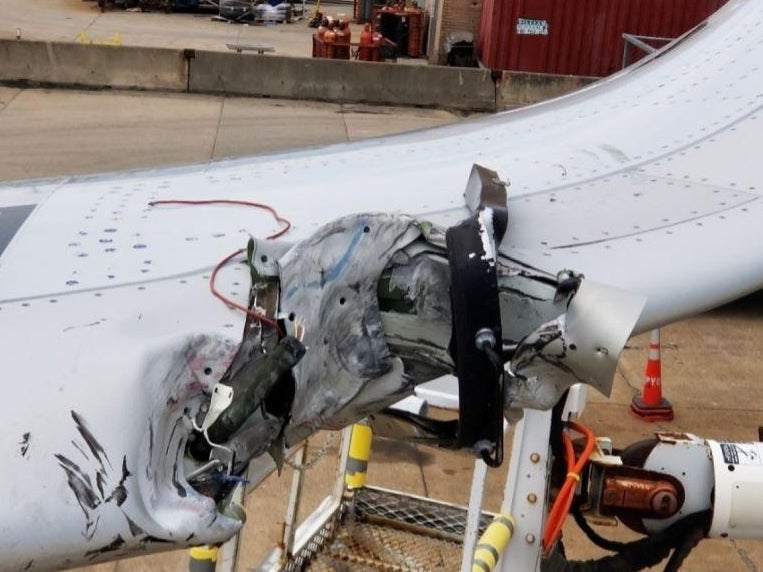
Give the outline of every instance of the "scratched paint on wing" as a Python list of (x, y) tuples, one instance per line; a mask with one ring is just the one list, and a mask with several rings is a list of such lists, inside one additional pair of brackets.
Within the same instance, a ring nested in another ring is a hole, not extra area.
[(85, 554), (85, 558), (92, 559), (100, 555), (109, 553), (117, 550), (125, 544), (124, 539), (118, 534), (111, 543), (98, 549), (87, 551)]
[(165, 539), (150, 535), (148, 535), (140, 540), (141, 544), (148, 544), (152, 543), (157, 544), (173, 544), (176, 542), (171, 539)]
[(173, 465), (172, 484), (176, 489), (180, 497), (184, 498), (187, 496), (187, 492), (184, 487), (180, 483), (178, 477), (178, 464), (176, 461)]
[(93, 327), (101, 324), (100, 320), (86, 324), (66, 326), (62, 331), (63, 332), (67, 332), (76, 329), (80, 328)]
[(127, 461), (126, 456), (124, 456), (122, 466), (122, 476), (118, 484), (114, 489), (106, 500), (106, 502), (115, 501), (117, 505), (121, 507), (124, 502), (127, 498), (128, 494), (125, 484), (127, 479), (131, 474), (127, 467)]
[(81, 468), (75, 463), (63, 455), (56, 454), (55, 457), (66, 474), (69, 485), (75, 494), (76, 498), (87, 515), (87, 509), (95, 509), (101, 502), (96, 494), (89, 476), (83, 472)]
[[(89, 540), (94, 537), (100, 520), (99, 510), (107, 503), (112, 503), (121, 508), (128, 496), (126, 481), (133, 474), (128, 470), (127, 456), (123, 456), (120, 481), (114, 485), (115, 476), (106, 452), (88, 428), (83, 418), (72, 410), (72, 417), (93, 458), (87, 454), (85, 448), (72, 439), (71, 443), (90, 465), (90, 468), (82, 468), (63, 454), (56, 454), (55, 457), (66, 475), (68, 484), (84, 513), (86, 520), (83, 536)], [(104, 465), (104, 461), (109, 464), (109, 469)], [(123, 510), (124, 516), (131, 522)]]
[(613, 145), (607, 144), (600, 144), (600, 148), (609, 154), (613, 158), (617, 161), (621, 163), (627, 163), (631, 160), (626, 153), (622, 150), (618, 148)]
[(363, 236), (366, 225), (366, 218), (361, 218), (358, 226), (346, 250), (337, 262), (323, 273), (321, 281), (316, 281), (306, 284), (293, 286), (287, 293), (286, 298), (289, 299), (301, 288), (321, 288), (327, 283), (336, 280), (343, 272), (349, 263)]
[(91, 452), (101, 465), (101, 466), (105, 471), (104, 460), (111, 468), (111, 464), (105, 451), (89, 429), (84, 421), (79, 414), (72, 410), (71, 415), (77, 426), (77, 428)]
[(145, 531), (129, 517), (125, 514), (125, 518), (128, 524), (129, 530), (133, 537), (136, 537), (145, 534)]
[(96, 532), (98, 519), (93, 519), (91, 512), (101, 504), (101, 500), (96, 493), (93, 487), (90, 477), (82, 471), (80, 467), (69, 459), (62, 455), (56, 453), (55, 457), (66, 474), (67, 482), (83, 512), (86, 518), (85, 537), (91, 539)]
[(175, 440), (174, 438), (176, 432), (181, 425), (181, 420), (178, 421), (173, 427), (170, 434), (165, 451), (165, 456), (168, 456)]
[(146, 478), (150, 483), (151, 479), (151, 467), (153, 463), (152, 459), (153, 459), (154, 440), (155, 438), (154, 433), (153, 418), (149, 417), (148, 424), (149, 422), (149, 441), (148, 445), (149, 449), (149, 458), (148, 462), (145, 467), (145, 472)]
[(500, 287), (500, 293), (512, 294), (522, 299), (532, 300), (533, 301), (544, 302), (548, 301), (548, 299), (533, 295), (519, 289), (510, 287), (505, 287)]
[(99, 470), (96, 474), (96, 485), (102, 499), (104, 496), (104, 489), (106, 482), (106, 478), (104, 473)]
[(73, 440), (69, 441), (77, 450), (82, 456), (84, 459), (89, 460), (89, 457), (82, 446), (80, 444)]
[(29, 449), (31, 437), (31, 432), (27, 432), (22, 435), (22, 439), (19, 443), (19, 451), (22, 457), (26, 457), (27, 453)]

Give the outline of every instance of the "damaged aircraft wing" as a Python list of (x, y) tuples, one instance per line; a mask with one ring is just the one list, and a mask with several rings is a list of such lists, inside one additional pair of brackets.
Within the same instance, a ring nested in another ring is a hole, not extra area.
[[(569, 384), (583, 380), (606, 393), (616, 358), (626, 337), (733, 300), (763, 286), (762, 128), (763, 114), (763, 4), (733, 0), (708, 21), (672, 45), (619, 74), (566, 97), (524, 109), (429, 130), (357, 143), (186, 167), (50, 181), (21, 182), (0, 187), (0, 323), (4, 380), (4, 469), (0, 478), (0, 550), (9, 569), (43, 570), (97, 562), (148, 551), (225, 541), (242, 526), (241, 518), (224, 500), (242, 460), (274, 455), (321, 427), (337, 428), (409, 394), (415, 384), (458, 369), (466, 354), (476, 351), (486, 371), (511, 375), (491, 410), (512, 406), (548, 408)], [(494, 319), (480, 335), (477, 351), (458, 342), (459, 326), (471, 336), (472, 319), (464, 311), (478, 296), (452, 304), (452, 264), (457, 257), (474, 279), (459, 286), (461, 292), (485, 292), (483, 314)], [(363, 192), (322, 175), (340, 169), (363, 174)], [(220, 296), (250, 311), (249, 315), (221, 302), (208, 290), (211, 277)], [(266, 204), (280, 215), (240, 205), (234, 201)], [(292, 223), (287, 233), (273, 241), (265, 238), (284, 229), (283, 217)], [(463, 241), (450, 235), (475, 241), (472, 250), (458, 250)], [(454, 436), (455, 446), (466, 444), (464, 433)], [(480, 426), (469, 429), (478, 443)]]

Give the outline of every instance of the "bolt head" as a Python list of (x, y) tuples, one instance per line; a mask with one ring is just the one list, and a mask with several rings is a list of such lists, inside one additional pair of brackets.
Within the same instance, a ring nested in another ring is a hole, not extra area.
[(656, 492), (651, 500), (651, 509), (660, 515), (671, 515), (675, 513), (678, 507), (678, 500), (672, 491), (663, 491), (665, 490)]

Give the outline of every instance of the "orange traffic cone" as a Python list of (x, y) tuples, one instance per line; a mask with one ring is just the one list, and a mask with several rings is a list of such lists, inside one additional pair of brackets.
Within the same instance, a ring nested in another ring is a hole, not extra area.
[(651, 422), (672, 420), (674, 415), (671, 403), (662, 397), (661, 378), (660, 335), (659, 329), (652, 330), (645, 372), (645, 378), (641, 396), (634, 397), (630, 406), (630, 413), (641, 420)]

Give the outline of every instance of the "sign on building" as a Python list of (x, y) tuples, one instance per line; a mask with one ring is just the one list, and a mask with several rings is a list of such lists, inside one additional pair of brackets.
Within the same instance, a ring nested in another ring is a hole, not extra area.
[(542, 35), (546, 36), (549, 32), (548, 21), (545, 20), (518, 18), (517, 22), (516, 33), (519, 35)]

